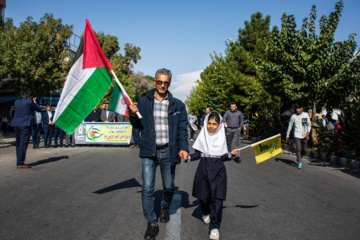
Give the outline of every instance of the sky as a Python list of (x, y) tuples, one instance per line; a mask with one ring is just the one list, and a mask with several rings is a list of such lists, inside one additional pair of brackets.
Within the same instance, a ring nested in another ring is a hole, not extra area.
[[(146, 75), (154, 76), (156, 70), (163, 67), (171, 70), (173, 75), (170, 91), (176, 97), (184, 102), (192, 87), (196, 85), (195, 81), (200, 79), (200, 74), (211, 62), (210, 54), (224, 52), (229, 37), (235, 41), (238, 37), (238, 29), (244, 27), (244, 21), (250, 21), (251, 15), (257, 12), (271, 16), (271, 25), (280, 27), (282, 14), (286, 13), (295, 17), (299, 29), (303, 19), (309, 15), (312, 5), (316, 4), (318, 20), (322, 14), (328, 15), (334, 10), (337, 0), (254, 0), (250, 1), (238, 0), (177, 0), (160, 0), (133, 0), (129, 1), (117, 0), (98, 1), (92, 0), (64, 0), (60, 1), (40, 0), (7, 0), (7, 5), (5, 11), (5, 18), (12, 18), (16, 27), (30, 16), (38, 22), (45, 13), (52, 13), (56, 19), (61, 18), (64, 24), (72, 25), (74, 34), (80, 36), (84, 30), (86, 17), (95, 31), (101, 31), (118, 37), (121, 54), (125, 43), (131, 43), (141, 48), (140, 54), (142, 58), (134, 67), (135, 72), (139, 71)], [(360, 15), (358, 11), (360, 7), (360, 0), (344, 0), (344, 7), (341, 19), (335, 34), (335, 41), (346, 40), (351, 33), (360, 34)], [(356, 36), (356, 42), (360, 44), (360, 36)]]

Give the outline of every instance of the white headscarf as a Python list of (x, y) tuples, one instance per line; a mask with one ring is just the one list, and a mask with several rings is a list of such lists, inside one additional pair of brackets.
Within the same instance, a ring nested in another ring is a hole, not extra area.
[[(222, 118), (220, 114), (216, 111), (213, 111), (205, 117), (203, 128), (201, 130), (197, 138), (192, 147), (197, 150), (203, 153), (212, 155), (221, 156), (227, 153), (228, 153), (225, 132), (224, 125), (222, 122)], [(219, 125), (217, 129), (214, 133), (209, 133), (207, 129), (207, 125), (208, 119), (211, 113), (213, 113), (213, 112), (217, 113), (219, 115), (220, 121)]]

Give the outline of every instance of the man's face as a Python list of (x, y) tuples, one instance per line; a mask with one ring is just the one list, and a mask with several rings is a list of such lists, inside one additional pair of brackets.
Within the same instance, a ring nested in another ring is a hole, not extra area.
[(102, 109), (105, 109), (106, 108), (106, 104), (102, 104)]
[(35, 97), (33, 97), (33, 101), (36, 101), (37, 98)]
[(50, 105), (49, 107), (48, 105), (46, 108), (47, 111), (50, 111), (51, 109)]
[(162, 95), (166, 93), (169, 87), (171, 82), (170, 81), (170, 76), (159, 73), (155, 78), (154, 81), (155, 86), (156, 90), (157, 93)]
[(206, 108), (206, 114), (209, 114), (210, 112), (210, 108)]
[(191, 112), (191, 115), (194, 115), (194, 112)]
[(237, 109), (237, 105), (235, 104), (231, 104), (230, 109), (232, 110), (230, 111), (235, 111)]
[(109, 104), (107, 104), (105, 105), (106, 109), (107, 110), (108, 110)]
[(300, 108), (296, 108), (296, 111), (299, 116), (303, 111), (303, 108), (302, 107)]

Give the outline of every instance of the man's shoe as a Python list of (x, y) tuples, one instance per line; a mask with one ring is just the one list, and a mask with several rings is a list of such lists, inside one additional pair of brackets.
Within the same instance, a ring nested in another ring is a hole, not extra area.
[(209, 235), (210, 240), (219, 240), (219, 230), (217, 229), (212, 229), (210, 233), (210, 237)]
[(49, 148), (49, 146), (44, 146), (45, 148)]
[(302, 163), (299, 163), (298, 165), (298, 169), (301, 169), (302, 167)]
[(59, 146), (56, 145), (51, 147), (56, 148)]
[(169, 211), (169, 207), (163, 207), (161, 210), (160, 218), (160, 222), (165, 223), (169, 221), (170, 219)]
[(159, 231), (159, 227), (157, 226), (152, 226), (149, 222), (147, 228), (147, 229), (145, 233), (144, 240), (155, 240), (155, 237), (158, 235)]
[(27, 169), (31, 168), (31, 166), (24, 164), (23, 165), (19, 165), (18, 164), (17, 169)]
[(190, 139), (191, 142), (194, 142), (194, 139)]
[(202, 219), (205, 224), (209, 224), (210, 222), (210, 215), (204, 215), (203, 214)]
[(67, 148), (71, 145), (65, 145), (65, 148)]

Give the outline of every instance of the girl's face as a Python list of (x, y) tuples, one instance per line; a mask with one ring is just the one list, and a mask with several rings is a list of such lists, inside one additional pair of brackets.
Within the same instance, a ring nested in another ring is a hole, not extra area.
[(214, 133), (217, 129), (219, 125), (216, 121), (215, 119), (210, 119), (209, 121), (208, 119), (207, 125), (207, 129), (209, 133)]

